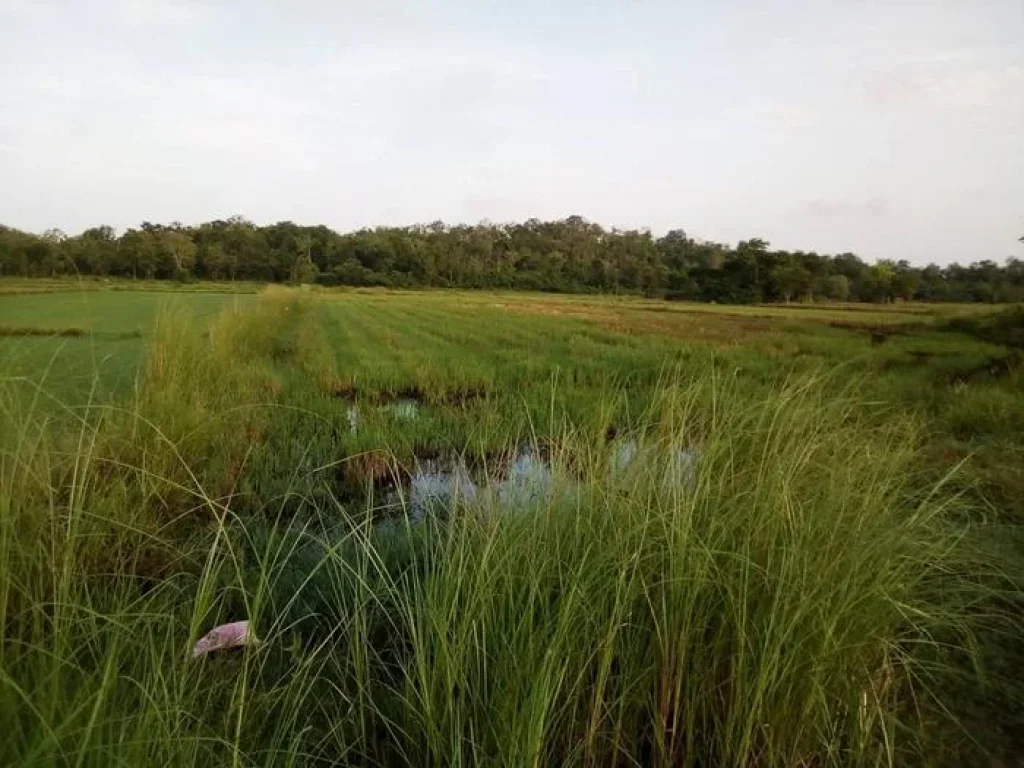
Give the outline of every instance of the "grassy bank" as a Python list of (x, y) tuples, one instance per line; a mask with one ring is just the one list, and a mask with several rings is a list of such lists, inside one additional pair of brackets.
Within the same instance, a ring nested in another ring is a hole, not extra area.
[[(987, 764), (1013, 752), (1012, 718), (1020, 693), (1007, 669), (1019, 653), (1016, 475), (1021, 375), (1013, 350), (976, 323), (948, 328), (944, 317), (899, 323), (879, 342), (876, 320), (836, 328), (835, 317), (651, 310), (654, 302), (588, 304), (579, 299), (508, 307), (499, 295), (466, 301), (441, 294), (312, 294), (276, 289), (205, 315), (173, 301), (142, 324), (130, 389), (63, 389), (63, 351), (51, 355), (50, 376), (7, 376), (0, 394), (0, 608), (6, 618), (0, 648), (0, 762), (7, 764), (491, 764), (822, 765)], [(436, 500), (431, 515), (416, 523), (402, 513), (418, 463), (458, 461), (466, 464), (481, 492)], [(250, 617), (261, 643), (242, 652), (192, 660), (190, 645), (212, 625)], [(524, 495), (501, 494), (515, 456), (526, 448), (543, 461), (544, 478)], [(5, 340), (22, 351), (51, 340), (28, 335)], [(67, 347), (97, 343), (87, 336), (60, 338)], [(61, 327), (39, 309), (42, 327)]]

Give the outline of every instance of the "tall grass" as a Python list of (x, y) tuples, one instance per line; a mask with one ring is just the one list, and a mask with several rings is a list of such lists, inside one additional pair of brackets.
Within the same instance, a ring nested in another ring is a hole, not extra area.
[[(404, 675), (404, 719), (417, 723), (414, 755), (424, 752), (437, 762), (458, 753), (469, 762), (495, 758), (502, 764), (615, 763), (706, 765), (795, 765), (894, 762), (898, 748), (894, 717), (900, 697), (909, 694), (910, 645), (953, 616), (922, 601), (927, 582), (949, 566), (953, 543), (940, 532), (945, 503), (934, 497), (914, 498), (905, 481), (912, 441), (903, 426), (881, 434), (857, 426), (852, 403), (821, 402), (809, 390), (785, 390), (764, 404), (740, 403), (700, 381), (680, 392), (667, 392), (659, 410), (660, 449), (626, 479), (610, 480), (600, 462), (587, 467), (582, 492), (527, 515), (456, 516), (428, 578), (412, 590), (413, 673)], [(691, 482), (671, 457), (701, 432), (699, 471)], [(703, 405), (709, 396), (723, 399), (709, 415)]]
[[(962, 502), (941, 483), (925, 483), (914, 468), (920, 426), (912, 417), (868, 418), (855, 389), (839, 395), (811, 377), (794, 379), (757, 398), (713, 369), (664, 379), (647, 407), (619, 432), (618, 440), (636, 440), (638, 458), (623, 467), (615, 443), (570, 421), (549, 441), (553, 487), (512, 508), (493, 495), (437, 509), (425, 522), (378, 525), (382, 510), (341, 498), (328, 472), (280, 474), (292, 504), (238, 494), (254, 455), (281, 440), (316, 442), (286, 397), (294, 380), (326, 387), (339, 374), (323, 342), (315, 304), (283, 291), (218, 319), (208, 334), (171, 314), (162, 319), (133, 400), (122, 408), (87, 407), (54, 429), (49, 409), (9, 381), (0, 394), (0, 613), (0, 764), (105, 765), (493, 764), (498, 765), (903, 765), (920, 755), (941, 676), (933, 647), (965, 636), (972, 593), (953, 520)], [(261, 643), (242, 652), (191, 660), (190, 644), (214, 623), (251, 618)]]

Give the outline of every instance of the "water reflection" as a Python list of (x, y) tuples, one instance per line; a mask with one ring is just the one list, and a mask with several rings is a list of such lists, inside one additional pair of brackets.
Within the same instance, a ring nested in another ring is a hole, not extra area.
[[(450, 509), (459, 499), (469, 502), (476, 501), (478, 489), (462, 459), (445, 468), (441, 462), (430, 460), (419, 463), (409, 482), (404, 501), (411, 519), (418, 520), (433, 506), (439, 505)], [(401, 503), (402, 499), (396, 499)]]
[[(644, 466), (659, 459), (659, 454), (663, 449), (655, 445), (640, 446), (635, 440), (619, 440), (616, 444), (611, 457), (611, 471), (614, 476), (620, 476), (639, 466)], [(695, 480), (699, 453), (694, 449), (673, 449), (671, 453), (670, 473), (668, 477), (669, 481), (678, 481), (691, 486)]]
[(399, 399), (390, 405), (390, 409), (392, 413), (397, 419), (410, 421), (418, 419), (419, 414), (419, 403), (411, 399)]
[[(387, 500), (388, 506), (404, 508), (411, 521), (418, 521), (433, 508), (449, 509), (458, 504), (489, 502), (507, 510), (520, 509), (550, 502), (555, 481), (551, 464), (532, 447), (520, 450), (501, 476), (475, 479), (462, 458), (445, 461), (433, 459), (418, 461), (407, 485), (390, 493)], [(631, 470), (643, 468), (658, 458), (656, 446), (641, 446), (631, 440), (623, 440), (616, 444), (611, 454), (609, 468), (613, 478), (625, 476)], [(673, 451), (666, 482), (693, 485), (699, 454), (694, 449)], [(566, 487), (566, 497), (571, 497), (577, 489)]]
[[(386, 406), (386, 410), (391, 413), (394, 418), (405, 421), (416, 421), (419, 417), (420, 404), (416, 401), (411, 399), (400, 399)], [(350, 405), (346, 410), (346, 417), (349, 427), (349, 431), (352, 436), (357, 435), (362, 419), (362, 414), (358, 405)]]

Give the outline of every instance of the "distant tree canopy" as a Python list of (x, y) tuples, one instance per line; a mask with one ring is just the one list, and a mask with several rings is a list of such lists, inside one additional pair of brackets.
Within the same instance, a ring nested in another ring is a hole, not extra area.
[(574, 292), (620, 292), (675, 299), (737, 303), (820, 300), (883, 302), (898, 300), (1002, 302), (1024, 301), (1024, 261), (1010, 257), (1002, 266), (989, 260), (963, 265), (914, 267), (905, 261), (865, 262), (852, 253), (825, 255), (812, 252), (773, 250), (765, 240), (754, 238), (733, 246), (694, 239), (678, 228), (657, 239), (648, 231), (605, 229), (576, 215), (559, 221), (530, 220), (512, 224), (446, 225), (442, 223), (367, 229), (342, 234), (323, 226), (301, 226), (288, 221), (261, 227), (239, 216), (195, 225), (144, 223), (119, 235), (109, 226), (97, 226), (70, 238), (57, 229), (36, 235), (0, 225), (0, 276), (88, 275), (146, 279), (197, 279), (314, 282), (326, 285), (489, 288)]

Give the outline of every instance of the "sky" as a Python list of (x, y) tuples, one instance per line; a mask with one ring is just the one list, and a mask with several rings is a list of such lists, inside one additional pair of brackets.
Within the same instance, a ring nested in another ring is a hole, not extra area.
[(193, 223), (240, 214), (262, 225), (283, 219), (346, 230), (373, 225), (561, 218), (576, 213), (611, 228), (685, 229), (693, 237), (725, 242), (761, 236), (776, 247), (906, 260), (919, 264), (1024, 257), (1024, 94), (1024, 0), (602, 0), (288, 1), (108, 0), (0, 0), (0, 223), (32, 231), (56, 227), (72, 234), (101, 223), (124, 229), (144, 221)]

